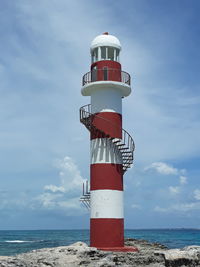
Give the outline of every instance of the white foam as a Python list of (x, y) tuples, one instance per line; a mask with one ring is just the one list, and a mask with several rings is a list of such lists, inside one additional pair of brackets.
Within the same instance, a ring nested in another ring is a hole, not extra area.
[(29, 242), (33, 242), (35, 241), (31, 241), (19, 240), (8, 240), (4, 242), (11, 243), (24, 243)]

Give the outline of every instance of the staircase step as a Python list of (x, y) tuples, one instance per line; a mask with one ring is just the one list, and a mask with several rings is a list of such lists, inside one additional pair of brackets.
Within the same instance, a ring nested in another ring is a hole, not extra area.
[(121, 144), (117, 145), (119, 147), (117, 148), (125, 146), (127, 144)]
[[(92, 123), (92, 119), (95, 115), (93, 114), (92, 116), (91, 111), (91, 105), (83, 106), (80, 110), (80, 122), (91, 132), (102, 138), (107, 138), (111, 140), (114, 145), (115, 143), (115, 148), (116, 153), (120, 153), (122, 158), (123, 166), (123, 172), (124, 172), (132, 165), (133, 161), (133, 156), (134, 144), (133, 140), (129, 134), (125, 131), (122, 129), (123, 138), (121, 139), (114, 137), (113, 137), (99, 129), (95, 127)], [(88, 195), (84, 196), (89, 199), (91, 197)], [(98, 118), (101, 119), (105, 121), (106, 120), (100, 117)]]
[(128, 147), (122, 147), (121, 150), (125, 150), (129, 149), (130, 151), (130, 148)]
[(121, 142), (121, 140), (117, 140), (112, 142), (115, 144)]

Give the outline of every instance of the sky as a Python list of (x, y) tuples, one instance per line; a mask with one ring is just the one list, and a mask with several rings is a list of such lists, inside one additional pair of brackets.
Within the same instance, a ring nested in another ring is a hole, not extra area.
[(81, 78), (90, 68), (90, 43), (96, 36), (106, 31), (118, 37), (122, 45), (121, 59), (122, 69), (130, 73), (132, 81), (132, 94), (123, 100), (123, 126), (132, 136), (135, 142), (134, 165), (124, 176), (125, 191), (124, 195), (125, 225), (126, 229), (153, 228), (200, 228), (200, 89), (200, 77), (199, 73), (200, 63), (200, 22), (199, 18), (200, 4), (199, 0), (125, 0), (121, 1), (107, 0), (98, 1), (62, 0), (9, 0), (0, 2), (0, 152), (0, 229), (89, 229), (89, 212), (78, 202), (82, 192), (82, 182), (89, 178), (89, 150), (90, 146), (89, 133), (79, 121), (79, 107), (90, 103), (90, 98), (81, 96)]

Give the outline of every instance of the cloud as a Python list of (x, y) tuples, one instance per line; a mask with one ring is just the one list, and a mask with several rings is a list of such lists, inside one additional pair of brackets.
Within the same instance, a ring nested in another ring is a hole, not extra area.
[(59, 175), (60, 185), (52, 185), (52, 184), (44, 186), (44, 190), (49, 192), (45, 192), (36, 197), (36, 201), (38, 201), (43, 209), (48, 209), (52, 210), (56, 209), (69, 210), (74, 210), (74, 211), (82, 209), (81, 204), (80, 206), (79, 198), (82, 192), (82, 185), (86, 180), (82, 178), (78, 166), (74, 162), (71, 157), (66, 156), (61, 160), (56, 160), (55, 165), (58, 170), (59, 168)]
[[(67, 156), (63, 158), (65, 159), (60, 160), (56, 160), (55, 165), (60, 171), (59, 174), (61, 186), (62, 190), (63, 190), (67, 193), (68, 192), (79, 192), (79, 195), (82, 188), (83, 182), (87, 181), (81, 176), (80, 171), (78, 167), (70, 157)], [(48, 185), (51, 187), (52, 187), (52, 185)]]
[(180, 176), (179, 179), (181, 185), (187, 184), (187, 177), (183, 176)]
[(200, 189), (195, 189), (194, 192), (194, 197), (196, 200), (200, 200)]
[(42, 194), (37, 197), (36, 196), (36, 200), (38, 200), (43, 208), (48, 208), (46, 209), (52, 208), (56, 208), (56, 207), (59, 202), (59, 198), (60, 200), (63, 196), (63, 194), (56, 194), (48, 193), (44, 193)]
[(200, 202), (193, 202), (189, 203), (186, 203), (176, 204), (169, 207), (164, 208), (162, 207), (157, 206), (153, 209), (155, 210), (153, 211), (166, 213), (181, 212), (187, 212), (191, 211), (200, 210)]
[(10, 211), (11, 210), (23, 210), (27, 208), (27, 207), (31, 207), (32, 198), (29, 193), (30, 192), (23, 191), (19, 191), (14, 193), (11, 191), (0, 192), (0, 210)]
[(82, 207), (79, 199), (82, 193), (82, 185), (85, 180), (81, 175), (78, 167), (75, 163), (71, 157), (66, 156), (61, 160), (56, 160), (54, 165), (58, 170), (58, 185), (51, 184), (43, 186), (44, 192), (37, 195), (33, 194), (33, 192), (30, 196), (29, 192), (18, 192), (18, 194), (14, 194), (15, 196), (10, 197), (9, 192), (5, 191), (0, 191), (0, 210), (10, 209), (19, 210), (25, 209), (34, 210), (51, 211), (53, 212), (59, 210), (63, 212), (66, 216), (71, 215), (77, 215), (77, 209), (79, 214), (87, 212), (87, 210)]
[(168, 208), (164, 208), (157, 206), (155, 208), (154, 206), (154, 211), (159, 212), (167, 212), (168, 210)]
[(169, 186), (169, 190), (170, 194), (175, 195), (179, 194), (181, 190), (182, 187), (186, 184), (187, 184), (187, 177), (183, 176), (180, 176), (179, 179), (179, 184), (181, 185), (177, 186)]
[(44, 194), (39, 195), (36, 199), (40, 204), (42, 209), (51, 210), (55, 210), (60, 209), (64, 211), (73, 210), (75, 211), (80, 210), (82, 209), (80, 205), (79, 204), (79, 199), (78, 197), (74, 198), (68, 198), (66, 201), (66, 195), (60, 194), (42, 193)]
[(169, 192), (173, 195), (175, 195), (180, 193), (180, 187), (176, 186), (169, 186)]
[(145, 171), (150, 170), (151, 170), (151, 169), (156, 171), (157, 173), (165, 175), (177, 175), (179, 173), (178, 169), (175, 168), (171, 166), (170, 165), (163, 162), (155, 162), (145, 168)]
[[(46, 0), (37, 7), (34, 3), (23, 0), (12, 5), (7, 5), (0, 19), (0, 25), (6, 26), (1, 29), (2, 40), (0, 47), (3, 52), (1, 56), (0, 74), (1, 80), (1, 104), (0, 109), (1, 123), (3, 130), (0, 134), (0, 147), (4, 155), (1, 162), (1, 169), (6, 171), (11, 160), (16, 171), (27, 169), (31, 170), (35, 167), (45, 170), (53, 158), (62, 156), (73, 151), (77, 159), (85, 158), (84, 153), (80, 153), (83, 149), (87, 152), (86, 142), (80, 142), (77, 147), (77, 139), (81, 137), (84, 141), (87, 133), (84, 128), (79, 124), (78, 115), (79, 106), (86, 104), (87, 99), (81, 96), (80, 90), (74, 90), (81, 87), (81, 76), (89, 70), (90, 62), (89, 46), (92, 39), (97, 34), (101, 33), (101, 26), (103, 29), (107, 19), (96, 15), (92, 12), (93, 4), (88, 5), (62, 0), (58, 3), (54, 0), (50, 2)], [(67, 30), (68, 26), (73, 24), (73, 30)], [(96, 12), (100, 12), (106, 8), (102, 6)], [(30, 157), (24, 156), (32, 151)]]
[(139, 209), (137, 210), (141, 209), (141, 205), (137, 204), (133, 204), (132, 203), (131, 208), (135, 209)]
[(54, 193), (57, 192), (63, 192), (64, 193), (65, 192), (65, 188), (61, 186), (59, 187), (60, 186), (50, 185), (46, 185), (44, 188), (44, 190), (50, 191)]

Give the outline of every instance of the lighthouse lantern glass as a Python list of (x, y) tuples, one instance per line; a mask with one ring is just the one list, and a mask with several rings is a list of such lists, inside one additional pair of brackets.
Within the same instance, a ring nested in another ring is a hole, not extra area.
[(101, 58), (102, 60), (106, 60), (107, 56), (106, 58), (106, 47), (104, 46), (102, 47), (101, 48)]
[(108, 47), (108, 60), (110, 60), (114, 61), (114, 48), (112, 47)]
[(119, 61), (117, 62), (121, 61), (119, 59), (119, 54), (120, 50), (119, 49), (115, 49), (116, 52), (115, 57), (115, 61)]
[(94, 62), (98, 61), (98, 48), (95, 48), (92, 52), (92, 62)]
[(92, 56), (92, 63), (96, 62), (97, 61), (106, 60), (110, 60), (119, 62), (119, 56), (120, 50), (118, 48), (109, 46), (101, 46), (93, 49), (91, 54)]

